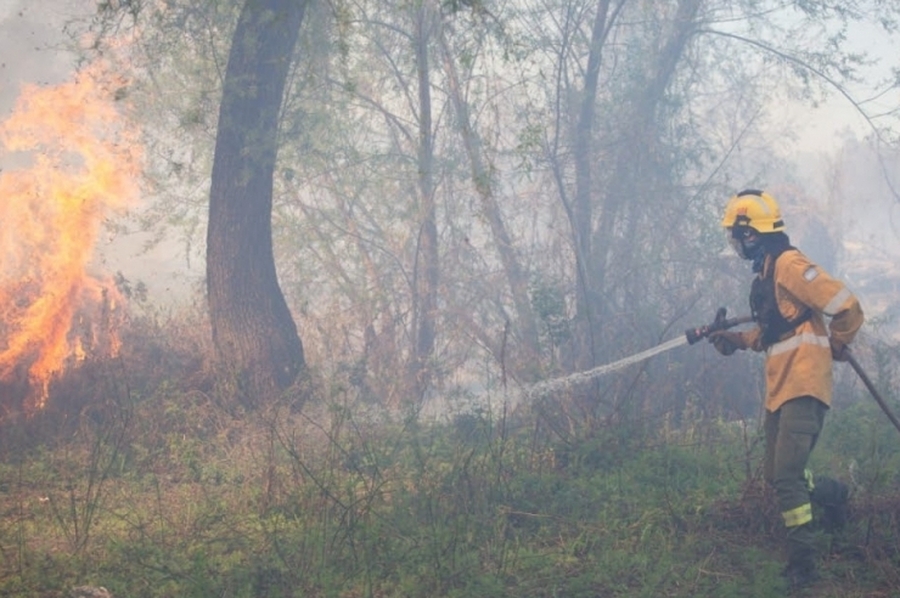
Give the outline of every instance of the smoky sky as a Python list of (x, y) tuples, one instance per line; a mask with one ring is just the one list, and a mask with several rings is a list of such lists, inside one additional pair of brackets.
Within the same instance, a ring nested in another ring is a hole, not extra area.
[[(0, 121), (5, 120), (13, 111), (23, 85), (30, 84), (49, 86), (62, 83), (70, 79), (74, 71), (76, 57), (69, 49), (76, 41), (67, 36), (67, 24), (78, 18), (82, 24), (97, 9), (94, 0), (0, 0)], [(149, 285), (151, 293), (168, 300), (181, 297), (182, 288), (190, 288), (198, 274), (186, 268), (180, 245), (169, 243), (158, 243), (145, 250), (148, 234), (137, 231), (132, 234), (123, 234), (105, 233), (97, 251), (98, 269), (121, 273), (132, 282), (142, 281)], [(0, 171), (28, 167), (30, 160), (25, 156), (7, 153), (0, 144)]]
[(72, 56), (65, 49), (66, 39), (62, 30), (67, 19), (71, 17), (74, 2), (59, 0), (32, 2), (26, 0), (0, 0), (0, 116), (6, 117), (12, 109), (23, 83), (51, 84), (63, 80), (71, 70)]

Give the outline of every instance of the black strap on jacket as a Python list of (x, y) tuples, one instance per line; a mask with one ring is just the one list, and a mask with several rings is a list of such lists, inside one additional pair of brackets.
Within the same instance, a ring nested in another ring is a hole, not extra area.
[(768, 269), (754, 279), (751, 287), (750, 300), (751, 313), (754, 320), (760, 327), (762, 344), (765, 349), (778, 342), (795, 330), (798, 326), (811, 318), (814, 310), (808, 308), (796, 317), (790, 320), (786, 319), (782, 314), (778, 306), (775, 291), (775, 265), (779, 256), (787, 250), (797, 250), (789, 244), (788, 237), (784, 236), (767, 252), (771, 257)]

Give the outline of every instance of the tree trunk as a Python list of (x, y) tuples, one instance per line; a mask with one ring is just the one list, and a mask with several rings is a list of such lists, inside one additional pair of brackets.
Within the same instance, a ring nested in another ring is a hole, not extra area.
[(213, 339), (219, 361), (242, 400), (250, 407), (272, 398), (295, 382), (305, 365), (302, 345), (294, 322), (278, 283), (273, 256), (271, 221), (274, 170), (276, 161), (278, 120), (286, 78), (306, 6), (306, 0), (247, 0), (242, 9), (232, 42), (223, 88), (211, 182), (207, 242), (207, 288)]
[(575, 189), (574, 206), (568, 213), (573, 231), (576, 265), (577, 291), (576, 300), (580, 348), (577, 353), (581, 358), (576, 365), (579, 370), (596, 366), (599, 335), (597, 328), (596, 307), (600, 296), (596, 294), (597, 288), (591, 284), (590, 275), (595, 268), (591, 262), (591, 229), (594, 218), (591, 170), (594, 163), (594, 152), (592, 142), (602, 52), (609, 29), (610, 0), (598, 0), (592, 31), (590, 49), (578, 117), (574, 130), (573, 153), (575, 172)]
[(419, 172), (418, 181), (420, 201), (418, 247), (415, 271), (415, 286), (413, 290), (415, 332), (411, 367), (412, 389), (415, 400), (421, 400), (431, 383), (433, 374), (430, 362), (434, 352), (436, 331), (437, 295), (440, 275), (438, 253), (438, 245), (433, 175), (434, 165), (428, 45), (431, 36), (433, 15), (428, 2), (423, 2), (417, 13), (415, 48), (417, 70), (419, 105), (419, 145), (418, 160)]
[(463, 95), (453, 55), (442, 32), (441, 40), (448, 90), (457, 118), (457, 124), (469, 162), (474, 186), (481, 201), (483, 213), (488, 222), (504, 269), (518, 317), (514, 325), (519, 337), (523, 366), (520, 370), (527, 375), (535, 375), (540, 371), (537, 366), (540, 355), (539, 337), (536, 318), (531, 303), (526, 269), (517, 255), (498, 203), (494, 195), (492, 170), (483, 151), (480, 137), (473, 127), (469, 114), (469, 107)]
[[(649, 162), (655, 144), (660, 135), (657, 129), (657, 111), (676, 72), (678, 64), (697, 25), (696, 20), (702, 0), (679, 0), (671, 31), (647, 75), (645, 85), (635, 94), (634, 107), (623, 121), (624, 127), (612, 177), (603, 207), (601, 222), (594, 233), (595, 241), (592, 248), (594, 252), (592, 281), (599, 293), (603, 292), (609, 283), (607, 266), (619, 257), (625, 258), (634, 254), (639, 236), (635, 227), (639, 221), (639, 215), (633, 213), (630, 220), (626, 221), (629, 210), (628, 202), (643, 191), (652, 189), (657, 177), (662, 170)], [(646, 211), (645, 206), (654, 204), (648, 198), (643, 202), (632, 201), (633, 210)], [(619, 226), (628, 232), (617, 236), (616, 231)]]

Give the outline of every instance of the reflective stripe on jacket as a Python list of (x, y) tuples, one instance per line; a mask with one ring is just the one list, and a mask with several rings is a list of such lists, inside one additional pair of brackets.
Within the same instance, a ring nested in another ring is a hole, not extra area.
[[(830, 406), (832, 397), (832, 362), (829, 334), (836, 340), (844, 344), (850, 343), (863, 323), (864, 315), (857, 299), (842, 282), (832, 277), (797, 250), (791, 249), (781, 254), (775, 262), (775, 292), (777, 304), (782, 315), (788, 320), (796, 318), (809, 307), (815, 312), (810, 319), (802, 323), (791, 333), (766, 349), (766, 393), (765, 408), (773, 412), (790, 399), (806, 395), (812, 396)], [(759, 327), (741, 333), (746, 347), (759, 351), (763, 350)], [(771, 267), (771, 259), (767, 258), (764, 271)], [(831, 318), (827, 328), (823, 315)]]

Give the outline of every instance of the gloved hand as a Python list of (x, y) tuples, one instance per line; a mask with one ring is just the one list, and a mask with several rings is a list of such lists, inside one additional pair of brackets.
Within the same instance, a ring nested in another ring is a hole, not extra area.
[(845, 362), (849, 360), (849, 349), (847, 345), (833, 338), (829, 338), (833, 360), (841, 362)]
[(742, 337), (740, 333), (726, 330), (720, 330), (710, 334), (708, 339), (721, 354), (725, 356), (729, 356), (739, 349), (744, 349), (745, 345)]

